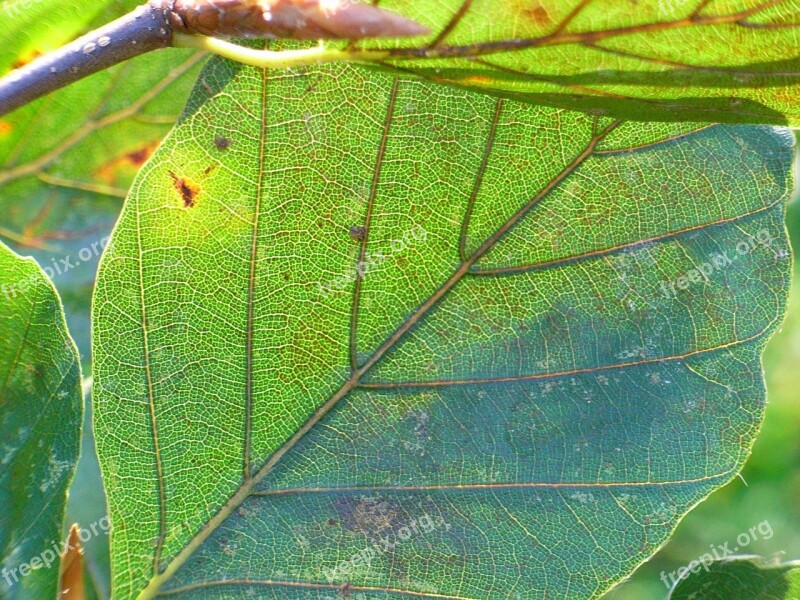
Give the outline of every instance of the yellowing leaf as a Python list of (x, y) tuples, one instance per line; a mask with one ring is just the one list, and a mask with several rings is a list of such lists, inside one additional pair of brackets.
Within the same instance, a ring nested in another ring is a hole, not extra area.
[(61, 571), (59, 589), (59, 600), (85, 600), (85, 591), (83, 569), (83, 551), (79, 537), (80, 529), (77, 524), (73, 524), (69, 532), (67, 539), (67, 545), (62, 555)]

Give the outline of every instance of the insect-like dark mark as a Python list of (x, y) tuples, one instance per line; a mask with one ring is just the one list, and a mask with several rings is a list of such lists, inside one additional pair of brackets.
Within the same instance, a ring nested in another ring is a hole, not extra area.
[(352, 226), (349, 230), (349, 234), (352, 239), (358, 241), (363, 241), (366, 236), (366, 228), (362, 226)]
[(204, 171), (204, 175), (208, 175), (214, 171), (216, 170), (217, 166), (216, 164), (211, 164), (213, 165), (209, 165)]
[(173, 171), (169, 171), (169, 175), (173, 180), (174, 186), (181, 196), (184, 203), (184, 208), (190, 208), (194, 207), (196, 198), (200, 191), (199, 187), (190, 180), (188, 179), (177, 176)]
[(222, 136), (217, 136), (214, 140), (214, 144), (217, 149), (221, 151), (227, 150), (231, 146), (232, 142), (229, 138)]

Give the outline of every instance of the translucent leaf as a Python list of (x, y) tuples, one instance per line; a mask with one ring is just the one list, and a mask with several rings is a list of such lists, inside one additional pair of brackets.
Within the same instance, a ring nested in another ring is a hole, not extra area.
[(791, 184), (792, 135), (775, 128), (631, 123), (509, 101), (342, 66), (273, 73), (212, 61), (178, 126), (139, 175), (105, 257), (94, 298), (95, 428), (113, 524), (112, 553), (115, 598), (151, 598), (160, 591), (176, 598), (329, 598), (340, 592), (371, 598), (595, 598), (665, 543), (682, 514), (738, 473), (760, 425), (765, 396), (759, 356), (785, 310), (790, 258), (782, 219)]
[(404, 73), (412, 72), (434, 81), (453, 84), (524, 101), (640, 120), (697, 121), (800, 124), (797, 98), (800, 94), (800, 59), (796, 50), (800, 8), (799, 0), (738, 0), (639, 0), (634, 3), (615, 0), (441, 0), (433, 3), (416, 0), (383, 0), (379, 6), (407, 16), (430, 28), (432, 34), (417, 41), (368, 42), (363, 48), (390, 48), (394, 56), (384, 62)]

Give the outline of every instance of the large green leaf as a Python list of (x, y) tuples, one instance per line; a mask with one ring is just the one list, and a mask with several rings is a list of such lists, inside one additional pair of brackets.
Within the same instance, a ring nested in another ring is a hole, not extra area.
[(80, 366), (77, 350), (67, 331), (59, 298), (51, 283), (33, 260), (19, 257), (0, 243), (0, 570), (0, 598), (21, 600), (55, 598), (58, 584), (59, 546), (62, 531), (67, 491), (78, 458), (82, 407)]
[(444, 0), (429, 2), (414, 0), (382, 0), (379, 6), (397, 11), (428, 26), (433, 34), (416, 42), (365, 43), (364, 48), (391, 48), (395, 56), (386, 62), (406, 72), (411, 71), (428, 78), (535, 103), (584, 110), (642, 120), (703, 121), (800, 124), (800, 56), (798, 49), (799, 0), (792, 0)]
[[(114, 598), (151, 598), (158, 590), (180, 598), (326, 598), (342, 587), (370, 598), (595, 598), (658, 548), (688, 509), (738, 473), (760, 424), (764, 401), (760, 351), (784, 312), (790, 264), (782, 207), (791, 187), (792, 135), (774, 128), (623, 123), (339, 66), (273, 74), (214, 60), (205, 71), (182, 120), (138, 177), (102, 264), (94, 300), (95, 428), (113, 526), (112, 557)], [(410, 534), (395, 550), (366, 559), (377, 537)]]
[(710, 565), (692, 565), (693, 572), (688, 572), (687, 577), (679, 582), (669, 595), (669, 600), (795, 600), (800, 597), (800, 563), (784, 564), (771, 564), (753, 557), (714, 562)]

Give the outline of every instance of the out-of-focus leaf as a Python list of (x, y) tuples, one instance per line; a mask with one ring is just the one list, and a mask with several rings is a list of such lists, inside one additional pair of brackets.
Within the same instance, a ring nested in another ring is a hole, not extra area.
[(80, 366), (77, 350), (67, 331), (59, 298), (51, 283), (33, 260), (19, 257), (0, 243), (0, 597), (6, 600), (55, 599), (59, 580), (60, 545), (67, 491), (78, 457), (82, 408)]
[(668, 600), (797, 600), (800, 596), (800, 563), (795, 563), (779, 565), (771, 564), (754, 557), (744, 557), (715, 562), (705, 568), (701, 565), (693, 565), (694, 573), (690, 571), (685, 579), (680, 581), (668, 596)]
[(412, 72), (435, 81), (454, 84), (525, 101), (641, 120), (698, 121), (800, 124), (800, 56), (798, 52), (799, 0), (636, 0), (441, 0), (434, 2), (415, 0), (382, 0), (379, 6), (398, 12), (429, 27), (433, 33), (417, 43), (401, 41), (364, 43), (364, 48), (391, 48), (396, 55), (386, 62), (406, 73)]
[[(43, 267), (49, 267), (66, 306), (68, 323), (82, 353), (88, 357), (89, 335), (89, 303), (99, 254), (121, 207), (121, 203), (134, 176), (175, 121), (198, 74), (202, 56), (183, 51), (171, 50), (144, 56), (77, 83), (36, 102), (0, 120), (0, 238), (20, 252), (33, 255)], [(0, 10), (0, 22), (10, 25), (0, 33), (0, 71), (70, 40), (92, 26), (113, 18), (136, 4), (91, 0), (38, 0), (23, 11), (24, 2), (5, 3)]]
[(324, 598), (358, 593), (367, 598), (596, 598), (664, 543), (683, 514), (739, 471), (758, 429), (764, 405), (760, 352), (785, 311), (790, 262), (782, 214), (791, 187), (792, 135), (777, 128), (623, 123), (340, 66), (272, 74), (215, 60), (201, 76), (184, 118), (138, 177), (103, 262), (94, 301), (96, 437), (110, 505), (114, 597), (147, 599), (162, 591), (175, 598)]
[(32, 61), (36, 57), (56, 49), (96, 27), (112, 20), (128, 12), (141, 3), (137, 0), (65, 0), (61, 1), (47, 0), (5, 0), (0, 3), (0, 22), (3, 26), (0, 35), (0, 74)]
[[(89, 347), (89, 307), (97, 262), (132, 179), (177, 118), (200, 69), (201, 56), (177, 50), (148, 55), (89, 78), (0, 119), (0, 238), (22, 253), (31, 254), (51, 274), (63, 300), (71, 330), (88, 367)], [(0, 72), (28, 60), (130, 10), (138, 1), (39, 0), (35, 2), (10, 2), (0, 5)], [(91, 429), (87, 429), (69, 506), (69, 520), (86, 524), (96, 523), (105, 516), (105, 500), (94, 451)], [(108, 557), (107, 536), (95, 536), (85, 545), (87, 570), (103, 596), (108, 596)]]

